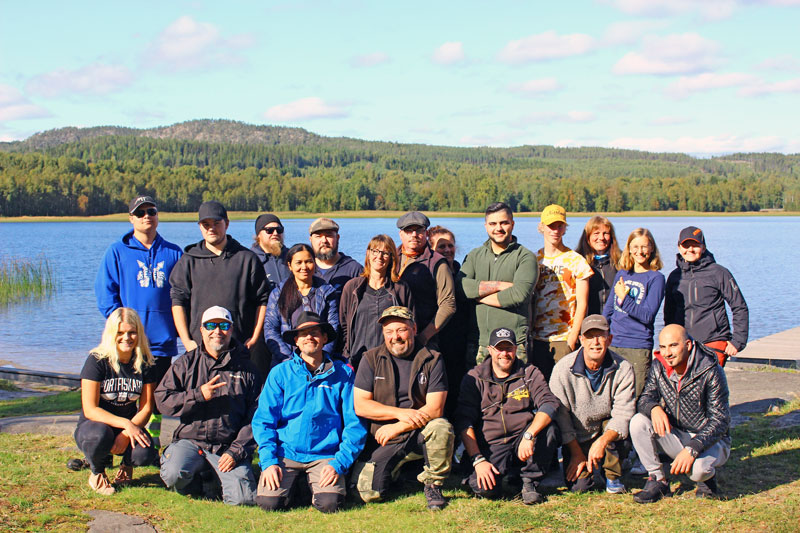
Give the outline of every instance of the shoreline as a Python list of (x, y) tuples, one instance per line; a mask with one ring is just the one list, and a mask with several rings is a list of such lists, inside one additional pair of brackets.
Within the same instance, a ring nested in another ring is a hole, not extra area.
[[(682, 211), (628, 211), (624, 212), (568, 212), (569, 217), (588, 217), (598, 214), (615, 218), (698, 217), (769, 217), (800, 216), (800, 211), (716, 212)], [(407, 211), (389, 211), (367, 210), (365, 211), (340, 211), (316, 213), (300, 211), (278, 211), (272, 212), (283, 219), (311, 219), (322, 217), (349, 219), (372, 218), (397, 218)], [(17, 222), (122, 222), (127, 221), (129, 215), (122, 213), (93, 216), (38, 216), (0, 217), (0, 223)], [(159, 212), (160, 222), (196, 222), (197, 212), (182, 213), (178, 212)], [(424, 211), (430, 218), (482, 218), (484, 213), (431, 211)], [(262, 212), (229, 211), (229, 220), (251, 220), (257, 218)], [(540, 216), (540, 212), (517, 212), (513, 216), (523, 218), (531, 218)]]

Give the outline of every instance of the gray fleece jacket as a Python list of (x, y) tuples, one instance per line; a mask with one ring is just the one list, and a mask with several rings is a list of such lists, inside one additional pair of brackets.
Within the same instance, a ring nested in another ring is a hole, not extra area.
[(565, 444), (575, 439), (580, 443), (592, 440), (604, 431), (603, 424), (608, 420), (605, 430), (614, 430), (620, 435), (620, 439), (628, 438), (629, 430), (629, 423), (636, 411), (633, 367), (630, 363), (609, 349), (602, 365), (603, 373), (601, 383), (597, 391), (593, 391), (589, 380), (584, 373), (585, 367), (582, 348), (563, 357), (555, 366), (549, 384), (551, 390), (561, 402), (556, 418)]

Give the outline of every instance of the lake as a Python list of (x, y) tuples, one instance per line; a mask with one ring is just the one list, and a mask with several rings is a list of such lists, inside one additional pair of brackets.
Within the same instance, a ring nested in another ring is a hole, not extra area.
[[(0, 321), (4, 329), (0, 341), (0, 359), (23, 367), (50, 371), (79, 372), (89, 350), (99, 343), (104, 320), (96, 307), (93, 285), (98, 266), (108, 245), (131, 228), (128, 222), (43, 222), (39, 223), (0, 223), (0, 257), (48, 258), (55, 268), (61, 289), (49, 299), (0, 307)], [(750, 340), (800, 325), (800, 290), (792, 272), (797, 273), (800, 262), (800, 217), (647, 217), (643, 218), (616, 218), (614, 222), (618, 239), (623, 243), (633, 229), (644, 225), (654, 234), (665, 265), (663, 272), (666, 276), (675, 266), (676, 241), (680, 229), (689, 225), (699, 226), (705, 233), (708, 246), (718, 262), (733, 273), (750, 308)], [(366, 246), (372, 236), (384, 232), (399, 241), (395, 219), (373, 218), (369, 219), (340, 219), (340, 250), (363, 263)], [(482, 218), (456, 218), (438, 217), (431, 220), (452, 230), (456, 234), (459, 260), (486, 239)], [(200, 241), (198, 224), (189, 222), (160, 223), (159, 232), (164, 238), (181, 246)], [(537, 229), (538, 218), (519, 217), (514, 232), (520, 242), (535, 252), (543, 245)], [(311, 219), (285, 220), (287, 245), (308, 241), (308, 229)], [(253, 221), (232, 221), (228, 233), (248, 248), (252, 241)], [(572, 217), (565, 239), (567, 246), (575, 247), (587, 217)], [(663, 324), (660, 312), (656, 322), (656, 334)]]

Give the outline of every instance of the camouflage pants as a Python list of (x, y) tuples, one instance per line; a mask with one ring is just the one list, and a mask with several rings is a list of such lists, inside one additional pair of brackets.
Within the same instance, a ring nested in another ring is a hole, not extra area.
[(421, 483), (441, 485), (451, 471), (454, 440), (454, 432), (451, 424), (444, 418), (437, 418), (430, 421), (424, 428), (410, 432), (409, 437), (404, 441), (375, 447), (371, 450), (367, 449), (353, 467), (350, 484), (350, 488), (365, 502), (379, 501), (384, 498), (391, 480), (396, 480), (401, 466), (410, 461), (424, 459), (423, 471), (416, 477)]

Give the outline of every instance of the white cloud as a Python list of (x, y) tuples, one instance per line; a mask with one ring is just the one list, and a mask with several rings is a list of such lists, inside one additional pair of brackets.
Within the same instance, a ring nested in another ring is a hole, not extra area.
[(657, 17), (666, 17), (690, 13), (698, 13), (704, 18), (710, 20), (717, 20), (730, 17), (740, 4), (738, 0), (613, 0), (609, 2), (622, 12), (633, 15), (641, 15)]
[(380, 52), (377, 52), (368, 54), (355, 56), (351, 59), (350, 64), (355, 67), (371, 67), (387, 63), (391, 60), (386, 53)]
[(602, 40), (604, 44), (611, 45), (618, 45), (631, 44), (639, 41), (642, 37), (648, 33), (666, 26), (665, 22), (661, 21), (645, 20), (630, 20), (610, 24), (605, 31)]
[(549, 78), (535, 79), (520, 83), (510, 85), (509, 90), (513, 92), (519, 93), (530, 96), (538, 96), (547, 93), (558, 91), (563, 87), (556, 78)]
[(658, 117), (650, 121), (651, 125), (661, 126), (666, 125), (677, 125), (689, 123), (692, 119), (685, 117), (673, 116), (670, 115)]
[(23, 120), (28, 119), (43, 118), (51, 116), (50, 112), (43, 108), (31, 102), (16, 88), (8, 85), (0, 84), (0, 121)]
[(432, 56), (432, 61), (441, 65), (451, 65), (461, 63), (465, 60), (465, 56), (462, 42), (446, 42), (435, 50)]
[(624, 55), (613, 67), (613, 72), (617, 74), (655, 74), (659, 75), (690, 74), (709, 70), (719, 62), (718, 56), (719, 44), (694, 33), (644, 37), (642, 49), (638, 52), (630, 52)]
[(341, 118), (345, 117), (349, 114), (345, 108), (329, 104), (317, 97), (307, 97), (289, 103), (277, 105), (270, 108), (264, 113), (264, 117), (275, 122), (286, 122), (319, 119), (322, 118)]
[(800, 93), (800, 79), (792, 79), (783, 81), (770, 83), (762, 81), (760, 81), (749, 86), (744, 87), (738, 92), (744, 96), (759, 96), (768, 94), (783, 93)]
[(115, 92), (130, 85), (134, 79), (132, 72), (127, 67), (120, 65), (110, 65), (99, 63), (95, 63), (75, 70), (66, 70), (62, 69), (39, 75), (29, 80), (26, 86), (28, 92), (50, 98), (54, 98), (66, 93), (91, 94), (99, 95)]
[(529, 36), (518, 40), (511, 41), (498, 53), (498, 59), (503, 62), (517, 64), (548, 60), (585, 54), (595, 49), (597, 44), (594, 38), (585, 34), (577, 34), (559, 35), (552, 31), (548, 31), (543, 33)]
[(584, 111), (573, 110), (565, 113), (557, 112), (542, 112), (532, 113), (521, 117), (513, 121), (511, 124), (517, 127), (524, 127), (531, 124), (573, 123), (586, 123), (596, 120), (595, 113)]
[(190, 16), (181, 16), (164, 29), (151, 44), (146, 54), (148, 62), (168, 70), (186, 70), (218, 65), (242, 63), (243, 59), (239, 54), (239, 50), (254, 46), (255, 40), (252, 35), (246, 34), (223, 37), (217, 27), (211, 23), (199, 22)]
[(706, 137), (681, 137), (674, 139), (669, 139), (661, 137), (647, 138), (624, 137), (615, 139), (607, 143), (606, 146), (616, 148), (623, 148), (656, 152), (676, 152), (694, 154), (714, 155), (739, 152), (772, 152), (795, 153), (800, 151), (800, 139), (788, 139), (776, 136), (754, 137), (724, 136), (708, 136)]
[(800, 60), (788, 54), (765, 59), (754, 68), (761, 70), (792, 72), (800, 72)]
[(669, 85), (666, 89), (666, 93), (675, 98), (684, 98), (693, 93), (715, 89), (746, 86), (754, 83), (758, 80), (752, 75), (743, 73), (705, 73), (693, 76), (683, 76)]

